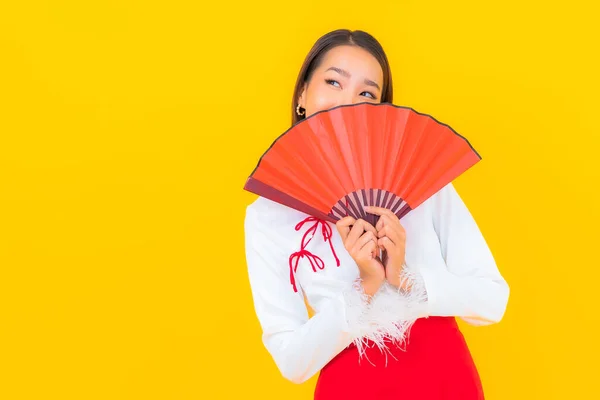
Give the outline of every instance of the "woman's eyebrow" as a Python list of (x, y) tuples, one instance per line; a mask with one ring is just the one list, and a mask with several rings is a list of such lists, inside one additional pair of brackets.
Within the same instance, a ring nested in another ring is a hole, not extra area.
[[(348, 78), (352, 77), (350, 73), (340, 68), (332, 66), (328, 68), (325, 72), (331, 70), (335, 71), (341, 75), (346, 77)], [(365, 78), (364, 82), (366, 85), (375, 87), (379, 90), (381, 90), (379, 86), (376, 82), (373, 81)]]

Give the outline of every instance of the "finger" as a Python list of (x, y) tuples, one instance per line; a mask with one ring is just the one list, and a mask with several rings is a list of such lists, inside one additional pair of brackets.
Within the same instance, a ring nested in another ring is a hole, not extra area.
[(395, 215), (390, 209), (382, 207), (374, 206), (366, 206), (363, 208), (371, 213), (378, 215), (382, 215), (387, 214)]
[(346, 248), (352, 248), (358, 239), (362, 236), (365, 231), (372, 232), (375, 237), (377, 236), (377, 232), (373, 226), (362, 219), (358, 219), (354, 225), (351, 229), (346, 242), (345, 241)]
[(390, 226), (392, 229), (404, 232), (404, 229), (398, 218), (395, 216), (390, 216), (387, 214), (383, 214), (380, 218), (377, 224), (376, 229), (379, 231), (385, 227), (386, 226)]
[(405, 235), (404, 230), (400, 227), (395, 227), (391, 225), (385, 225), (382, 229), (378, 231), (378, 238), (388, 237), (395, 245), (401, 245), (405, 240)]
[(376, 258), (377, 256), (377, 245), (375, 241), (376, 240), (369, 240), (358, 252), (356, 258), (360, 260), (361, 259), (367, 259)]
[(364, 220), (363, 221), (363, 225), (364, 223), (363, 229), (368, 232), (373, 232), (374, 235), (377, 236), (377, 229), (371, 224)]
[(387, 258), (393, 258), (398, 252), (398, 247), (387, 237), (383, 237), (385, 238), (382, 238), (377, 241), (377, 245), (381, 247), (385, 250)]
[(388, 214), (384, 214), (382, 215), (381, 215), (377, 222), (376, 227), (377, 231), (379, 231), (388, 224), (392, 223), (391, 222), (391, 219)]
[(368, 212), (372, 214), (380, 215), (387, 215), (393, 218), (397, 218), (397, 216), (389, 209), (381, 207), (373, 206), (365, 206), (364, 209)]
[(378, 245), (382, 246), (385, 250), (386, 255), (395, 263), (400, 261), (400, 259), (404, 257), (404, 246), (399, 246), (394, 244), (390, 239), (386, 237), (378, 240)]
[(364, 245), (370, 241), (374, 241), (375, 242), (377, 241), (377, 237), (371, 232), (367, 232), (358, 237), (354, 242), (350, 243), (351, 237), (348, 242), (351, 254), (356, 255)]
[(359, 238), (353, 246), (351, 251), (351, 255), (352, 254), (356, 255), (361, 252), (364, 247), (371, 241), (376, 248), (376, 244), (377, 238), (372, 232), (366, 232)]
[(356, 224), (356, 220), (352, 217), (350, 216), (346, 216), (336, 222), (336, 227), (341, 237), (343, 242), (345, 243), (350, 231), (352, 225)]
[(380, 215), (380, 217), (376, 225), (376, 229), (379, 230), (386, 224), (396, 224), (396, 225), (400, 224), (399, 218), (390, 210), (385, 208), (369, 206), (371, 207), (365, 207), (369, 209), (366, 211), (373, 214)]

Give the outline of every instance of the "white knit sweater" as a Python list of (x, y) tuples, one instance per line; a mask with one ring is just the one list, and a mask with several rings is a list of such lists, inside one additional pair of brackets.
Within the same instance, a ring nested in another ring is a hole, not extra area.
[[(509, 295), (509, 287), (501, 275), (490, 250), (475, 221), (451, 182), (400, 220), (406, 232), (406, 251), (403, 278), (413, 281), (412, 289), (406, 293), (396, 290), (386, 282), (368, 303), (360, 285), (358, 267), (345, 249), (334, 224), (309, 218), (306, 214), (261, 197), (247, 207), (245, 220), (246, 258), (255, 311), (263, 331), (262, 340), (284, 377), (297, 384), (308, 380), (349, 344), (355, 343), (362, 355), (367, 338), (384, 350), (383, 338), (387, 336), (402, 344), (416, 318), (432, 316), (456, 316), (474, 325), (484, 325), (499, 322), (504, 315)], [(310, 318), (304, 302), (304, 295), (316, 314)], [(291, 273), (297, 263), (297, 268), (291, 277)]]

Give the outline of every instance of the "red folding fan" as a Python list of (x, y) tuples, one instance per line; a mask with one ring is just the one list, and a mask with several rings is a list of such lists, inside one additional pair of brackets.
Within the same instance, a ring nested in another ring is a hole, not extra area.
[(277, 138), (263, 155), (244, 186), (246, 190), (321, 219), (334, 222), (347, 215), (376, 224), (378, 216), (366, 212), (363, 207), (371, 205), (390, 209), (401, 218), (480, 160), (480, 156), (466, 139), (451, 128), (428, 115), (420, 113), (411, 108), (385, 103), (359, 103), (339, 106), (315, 113), (297, 123)]

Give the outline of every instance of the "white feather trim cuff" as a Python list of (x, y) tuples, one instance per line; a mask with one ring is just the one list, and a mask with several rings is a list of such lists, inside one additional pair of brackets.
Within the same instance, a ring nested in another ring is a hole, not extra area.
[(407, 339), (410, 328), (418, 318), (427, 317), (427, 294), (422, 276), (418, 271), (405, 265), (401, 275), (401, 288), (405, 282), (411, 283), (410, 289), (406, 291), (395, 287), (386, 281), (372, 297), (369, 303), (369, 296), (365, 293), (359, 279), (355, 281), (352, 286), (343, 291), (346, 307), (346, 316), (352, 339), (359, 352), (360, 358), (364, 355), (369, 340), (383, 352), (386, 348), (385, 339), (389, 340), (396, 345), (403, 345)]

